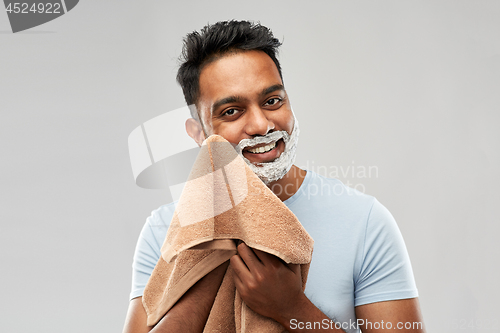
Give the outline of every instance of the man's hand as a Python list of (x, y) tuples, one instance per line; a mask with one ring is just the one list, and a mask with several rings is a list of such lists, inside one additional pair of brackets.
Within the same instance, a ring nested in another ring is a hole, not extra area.
[(314, 330), (292, 329), (290, 321), (294, 319), (300, 322), (330, 320), (327, 316), (320, 311), (305, 295), (302, 289), (302, 281), (300, 265), (288, 264), (288, 265), (275, 256), (249, 247), (242, 242), (238, 247), (238, 254), (233, 256), (230, 261), (235, 274), (235, 284), (237, 289), (246, 305), (259, 314), (274, 319), (291, 332), (345, 332), (335, 328)]
[(275, 256), (249, 247), (242, 242), (238, 247), (238, 254), (231, 257), (231, 264), (235, 273), (235, 284), (237, 289), (245, 303), (254, 311), (264, 316), (272, 318), (279, 322), (291, 318), (304, 301), (305, 296), (302, 290), (302, 283), (300, 265), (291, 264), (287, 265)]

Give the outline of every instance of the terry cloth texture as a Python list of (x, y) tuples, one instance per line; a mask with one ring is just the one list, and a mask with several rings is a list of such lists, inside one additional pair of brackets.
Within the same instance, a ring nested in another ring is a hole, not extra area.
[[(148, 316), (147, 324), (152, 327), (167, 313), (189, 288), (208, 273), (226, 261), (237, 252), (235, 240), (241, 240), (251, 247), (277, 256), (287, 263), (301, 264), (302, 282), (303, 290), (305, 288), (314, 242), (295, 216), (262, 182), (251, 170), (236, 152), (231, 144), (221, 137), (213, 134), (204, 142), (180, 198), (161, 249), (161, 256), (146, 286), (143, 297), (143, 303)], [(238, 294), (233, 281), (233, 270), (229, 265), (212, 307), (204, 332), (285, 332), (285, 328), (272, 319), (259, 315), (246, 306)]]

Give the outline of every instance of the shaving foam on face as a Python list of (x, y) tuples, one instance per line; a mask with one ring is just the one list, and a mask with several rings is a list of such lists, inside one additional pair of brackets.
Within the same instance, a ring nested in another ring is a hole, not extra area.
[[(267, 185), (284, 177), (291, 168), (295, 160), (296, 154), (296, 149), (298, 141), (299, 129), (298, 122), (294, 115), (294, 127), (290, 136), (286, 131), (276, 131), (264, 136), (251, 139), (242, 139), (235, 148), (239, 155), (243, 157), (244, 160), (254, 173)], [(244, 157), (242, 153), (243, 149), (260, 144), (266, 144), (278, 141), (279, 139), (283, 139), (285, 146), (285, 150), (278, 158), (271, 162), (254, 164)]]

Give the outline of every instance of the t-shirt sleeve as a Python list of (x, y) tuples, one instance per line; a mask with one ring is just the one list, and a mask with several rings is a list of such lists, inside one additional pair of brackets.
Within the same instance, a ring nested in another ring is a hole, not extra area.
[[(161, 247), (167, 231), (168, 229), (168, 223), (164, 222), (167, 217), (163, 215), (169, 215), (168, 209), (164, 207), (160, 207), (160, 208), (152, 212), (151, 216), (147, 219), (145, 224), (142, 229), (137, 242), (134, 255), (132, 267), (132, 289), (130, 295), (130, 299), (142, 296), (146, 285), (161, 255)], [(171, 222), (169, 218), (167, 222)]]
[(393, 217), (387, 209), (375, 199), (368, 217), (366, 228), (365, 238), (363, 246), (360, 269), (355, 280), (355, 306), (377, 302), (418, 297), (418, 292), (416, 286), (410, 261), (403, 238)]

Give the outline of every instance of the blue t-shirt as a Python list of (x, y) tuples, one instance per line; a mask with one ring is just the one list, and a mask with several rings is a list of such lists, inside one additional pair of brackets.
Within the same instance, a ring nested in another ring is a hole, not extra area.
[[(298, 191), (284, 203), (296, 216), (315, 242), (305, 293), (308, 298), (326, 315), (345, 325), (346, 332), (359, 332), (351, 324), (356, 322), (354, 307), (365, 304), (390, 300), (413, 298), (418, 296), (411, 265), (403, 239), (394, 219), (388, 210), (373, 197), (346, 186), (338, 180), (323, 177), (311, 171), (307, 171), (307, 175)], [(147, 220), (141, 232), (134, 255), (131, 299), (142, 295), (148, 280), (161, 254), (161, 248), (175, 209), (175, 202), (157, 208)]]

